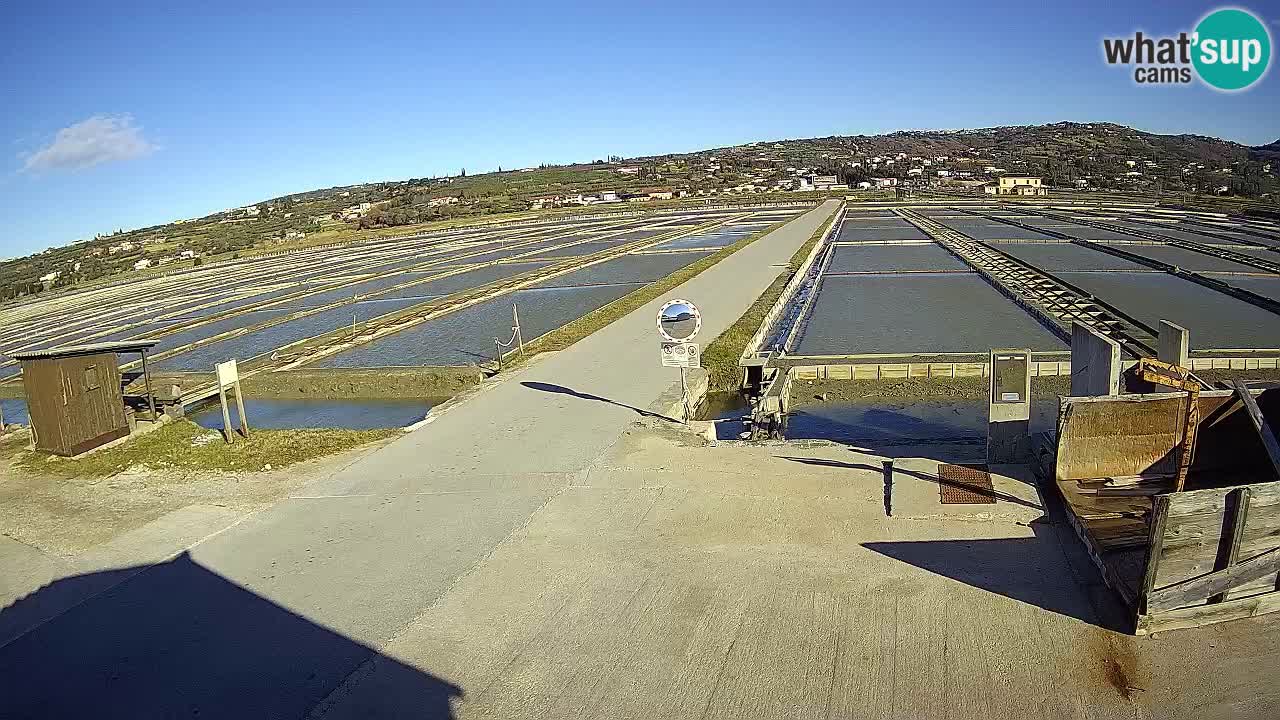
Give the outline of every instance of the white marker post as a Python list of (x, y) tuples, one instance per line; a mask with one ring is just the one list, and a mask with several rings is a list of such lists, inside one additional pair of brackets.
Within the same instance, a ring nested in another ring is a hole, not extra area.
[(699, 346), (691, 342), (701, 329), (701, 317), (699, 309), (690, 301), (679, 299), (674, 299), (665, 303), (658, 313), (657, 324), (658, 331), (661, 338), (661, 364), (666, 367), (678, 367), (680, 371), (684, 420), (686, 425), (691, 418), (685, 369), (700, 367)]
[(237, 361), (233, 359), (226, 362), (217, 364), (215, 368), (219, 388), (218, 390), (224, 423), (224, 436), (228, 444), (234, 443), (234, 432), (231, 425), (227, 394), (228, 389), (233, 389), (240, 421), (239, 432), (247, 439), (250, 435), (239, 379)]

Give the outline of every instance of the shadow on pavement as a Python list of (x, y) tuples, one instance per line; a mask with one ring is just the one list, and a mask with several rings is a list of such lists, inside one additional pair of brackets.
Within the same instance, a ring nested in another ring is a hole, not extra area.
[[(994, 499), (1038, 510), (1045, 510), (1040, 505), (993, 489), (988, 489), (964, 483), (947, 480), (933, 474), (896, 467), (893, 472), (895, 476), (908, 476), (941, 485), (959, 488)], [(883, 467), (864, 463), (848, 463), (840, 461), (816, 458), (781, 456), (785, 460), (810, 465), (861, 470), (882, 473)]]
[(674, 419), (660, 414), (638, 408), (606, 398), (588, 393), (580, 392), (560, 385), (542, 382), (530, 381), (522, 381), (522, 385), (531, 389), (545, 392), (568, 395), (580, 399), (601, 402), (630, 410), (644, 417), (663, 420), (670, 422), (679, 422)]
[(1057, 546), (1059, 541), (1049, 523), (1042, 518), (1029, 524), (1035, 534), (1034, 538), (1012, 538), (876, 542), (863, 543), (863, 547), (883, 555), (951, 579), (1108, 630), (1126, 633), (1130, 631), (1117, 617), (1096, 607), (1091, 597), (1062, 566), (1065, 561)]
[(186, 553), (166, 563), (69, 577), (54, 582), (0, 610), (0, 628), (53, 618), (0, 647), (1, 715), (6, 718), (99, 717), (304, 718), (363, 663), (373, 662), (377, 667), (378, 693), (360, 693), (357, 713), (369, 717), (411, 717), (429, 720), (453, 718), (451, 700), (464, 695), (458, 686), (401, 663), (288, 610), (199, 565)]

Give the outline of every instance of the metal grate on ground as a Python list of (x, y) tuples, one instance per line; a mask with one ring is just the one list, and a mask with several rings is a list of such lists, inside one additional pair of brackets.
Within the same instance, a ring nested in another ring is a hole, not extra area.
[(940, 464), (938, 474), (938, 480), (941, 504), (992, 504), (996, 503), (992, 481), (985, 465), (968, 465)]

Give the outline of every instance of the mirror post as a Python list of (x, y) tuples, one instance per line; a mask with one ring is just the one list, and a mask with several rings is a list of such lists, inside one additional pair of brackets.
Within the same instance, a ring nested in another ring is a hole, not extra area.
[(685, 424), (687, 425), (691, 419), (689, 415), (689, 385), (685, 381), (685, 368), (680, 368), (680, 401), (685, 407)]

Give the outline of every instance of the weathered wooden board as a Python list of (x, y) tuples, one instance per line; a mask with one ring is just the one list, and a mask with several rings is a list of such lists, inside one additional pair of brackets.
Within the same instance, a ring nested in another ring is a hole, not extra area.
[(1253, 617), (1273, 612), (1280, 611), (1280, 593), (1275, 592), (1213, 604), (1188, 607), (1151, 614), (1140, 615), (1137, 619), (1135, 634), (1142, 635), (1157, 632), (1202, 626), (1209, 624)]
[(1058, 481), (1151, 473), (1170, 473), (1176, 468), (1172, 451), (1181, 436), (1187, 398), (1186, 394), (1164, 394), (1090, 398), (1062, 397), (1060, 403), (1056, 476)]
[[(1229, 520), (1228, 497), (1236, 488), (1216, 488), (1170, 494), (1161, 550), (1157, 560), (1154, 589), (1167, 588), (1213, 572), (1218, 568), (1224, 547), (1236, 542), (1235, 556), (1238, 562), (1243, 563), (1280, 547), (1280, 482), (1245, 485), (1249, 492), (1249, 508), (1242, 527), (1236, 532)], [(1277, 572), (1271, 571), (1262, 576), (1248, 579), (1231, 587), (1228, 597), (1237, 598), (1253, 593), (1275, 591)], [(1202, 604), (1208, 600), (1208, 594), (1198, 601), (1190, 604)]]
[[(1184, 392), (1106, 397), (1062, 397), (1060, 401), (1055, 479), (1090, 481), (1106, 477), (1171, 474), (1176, 471), (1177, 447), (1181, 441), (1188, 397)], [(1201, 474), (1229, 472), (1247, 474), (1250, 479), (1264, 480), (1255, 453), (1259, 446), (1239, 403), (1232, 403), (1234, 392), (1227, 390), (1202, 391), (1199, 402), (1200, 433), (1193, 473)]]
[(1224, 594), (1232, 589), (1268, 576), (1274, 577), (1280, 569), (1280, 548), (1273, 549), (1226, 568), (1192, 578), (1183, 582), (1157, 590), (1148, 597), (1148, 611), (1153, 612), (1200, 604), (1212, 597)]

